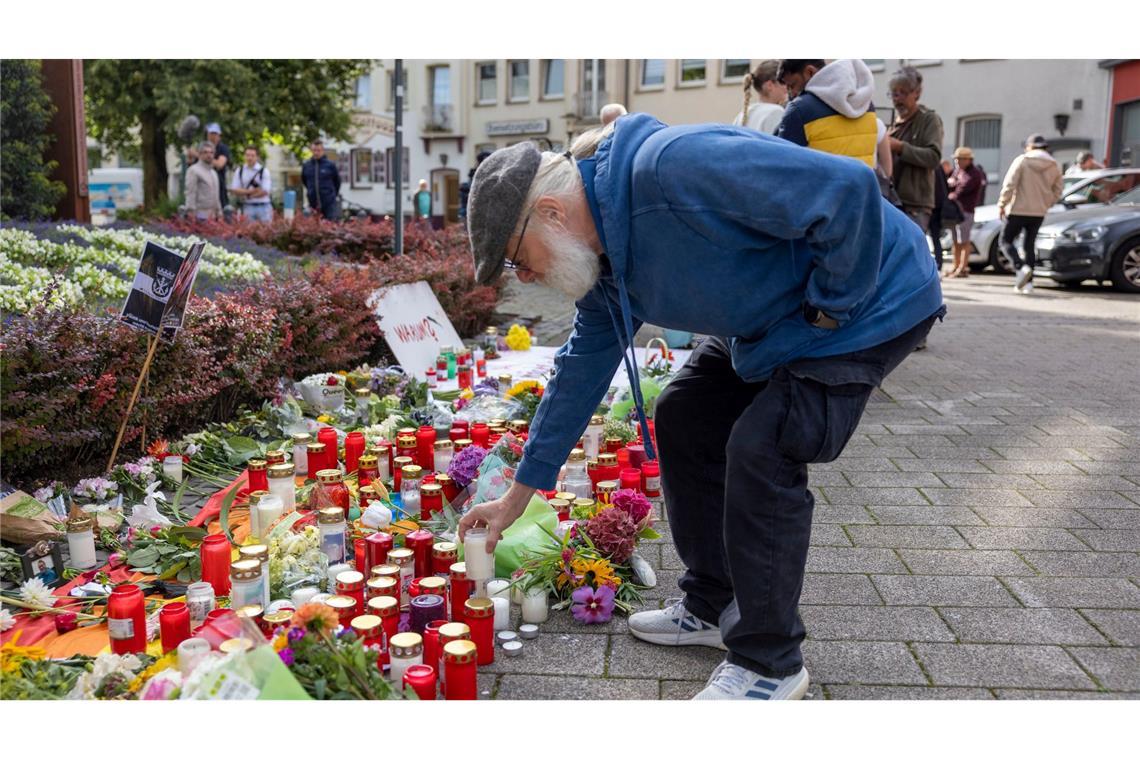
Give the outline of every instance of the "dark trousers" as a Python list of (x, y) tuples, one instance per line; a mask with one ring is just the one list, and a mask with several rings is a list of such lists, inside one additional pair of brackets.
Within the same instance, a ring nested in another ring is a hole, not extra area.
[(746, 383), (734, 372), (727, 342), (716, 337), (703, 342), (658, 399), (655, 418), (663, 487), (673, 539), (686, 570), (679, 582), (688, 611), (710, 624), (719, 624), (732, 663), (775, 678), (797, 673), (803, 664), (800, 646), (806, 632), (797, 612), (808, 550), (814, 501), (808, 487), (808, 463), (830, 462), (838, 457), (855, 430), (873, 389), (924, 339), (942, 309), (901, 336), (871, 349), (823, 359), (799, 360), (776, 370), (768, 382)]
[[(1001, 249), (1013, 264), (1015, 271), (1025, 264), (1032, 269), (1035, 264), (1035, 239), (1044, 217), (1013, 215), (1007, 217), (1001, 236)], [(1025, 256), (1024, 263), (1018, 254), (1013, 242), (1023, 230), (1024, 236), (1022, 246)]]

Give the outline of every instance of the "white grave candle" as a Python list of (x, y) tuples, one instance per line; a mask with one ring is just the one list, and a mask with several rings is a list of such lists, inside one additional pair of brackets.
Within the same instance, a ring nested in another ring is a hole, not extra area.
[(510, 604), (508, 599), (504, 596), (492, 597), (492, 601), (494, 608), (494, 616), (493, 627), (495, 631), (504, 631), (510, 628)]
[(509, 589), (510, 581), (503, 579), (494, 579), (487, 582), (486, 587), (487, 596), (492, 599), (497, 598), (502, 598), (509, 601)]
[(494, 555), (487, 552), (487, 543), (488, 533), (486, 528), (471, 528), (466, 531), (464, 542), (464, 549), (468, 580), (484, 581), (494, 578)]
[(181, 456), (174, 455), (163, 458), (162, 466), (164, 475), (177, 483), (181, 483), (183, 478), (183, 460)]
[(549, 613), (547, 599), (547, 590), (543, 587), (536, 587), (525, 592), (522, 607), (522, 620), (527, 623), (541, 623), (547, 621)]

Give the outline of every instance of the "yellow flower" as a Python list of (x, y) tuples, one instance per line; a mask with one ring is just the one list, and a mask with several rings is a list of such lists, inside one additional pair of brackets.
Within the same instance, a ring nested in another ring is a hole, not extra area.
[(19, 646), (17, 642), (24, 631), (20, 630), (14, 633), (11, 639), (0, 648), (0, 672), (7, 673), (12, 673), (18, 670), (23, 660), (39, 660), (46, 657), (46, 651), (42, 648), (34, 646)]
[(533, 380), (525, 380), (516, 383), (507, 391), (506, 395), (509, 397), (514, 397), (532, 389), (538, 390), (542, 388), (541, 384), (537, 381)]
[(459, 393), (459, 398), (470, 399), (474, 398), (474, 391), (470, 388), (465, 388)]
[(151, 677), (168, 668), (172, 668), (177, 666), (177, 651), (173, 650), (154, 662), (133, 679), (128, 688), (130, 692), (135, 692), (143, 686)]
[(513, 350), (522, 351), (528, 350), (531, 346), (531, 338), (530, 334), (525, 328), (518, 324), (513, 324), (509, 330), (505, 340), (508, 347)]
[(333, 417), (326, 414), (322, 414), (317, 417), (317, 421), (323, 423), (328, 424), (333, 422)]
[(273, 647), (276, 652), (280, 652), (280, 651), (288, 646), (288, 641), (286, 635), (280, 634), (274, 638), (273, 643)]
[(343, 376), (347, 376), (347, 371), (341, 370), (336, 372), (336, 374)]
[(576, 559), (573, 564), (574, 571), (584, 577), (589, 573), (593, 572), (593, 585), (597, 587), (608, 584), (613, 586), (620, 585), (621, 579), (617, 576), (609, 562), (604, 559), (588, 560)]

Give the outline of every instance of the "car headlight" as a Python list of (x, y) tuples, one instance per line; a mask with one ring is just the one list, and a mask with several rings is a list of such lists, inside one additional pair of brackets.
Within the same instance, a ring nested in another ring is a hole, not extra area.
[(1107, 227), (1100, 225), (1068, 228), (1060, 236), (1077, 243), (1086, 243), (1093, 242), (1103, 237), (1107, 231)]

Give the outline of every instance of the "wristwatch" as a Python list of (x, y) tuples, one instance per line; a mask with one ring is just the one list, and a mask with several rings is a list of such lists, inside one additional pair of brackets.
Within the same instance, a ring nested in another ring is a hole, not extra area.
[(837, 321), (805, 301), (803, 308), (803, 316), (808, 323), (819, 328), (831, 330), (837, 329), (839, 325)]

